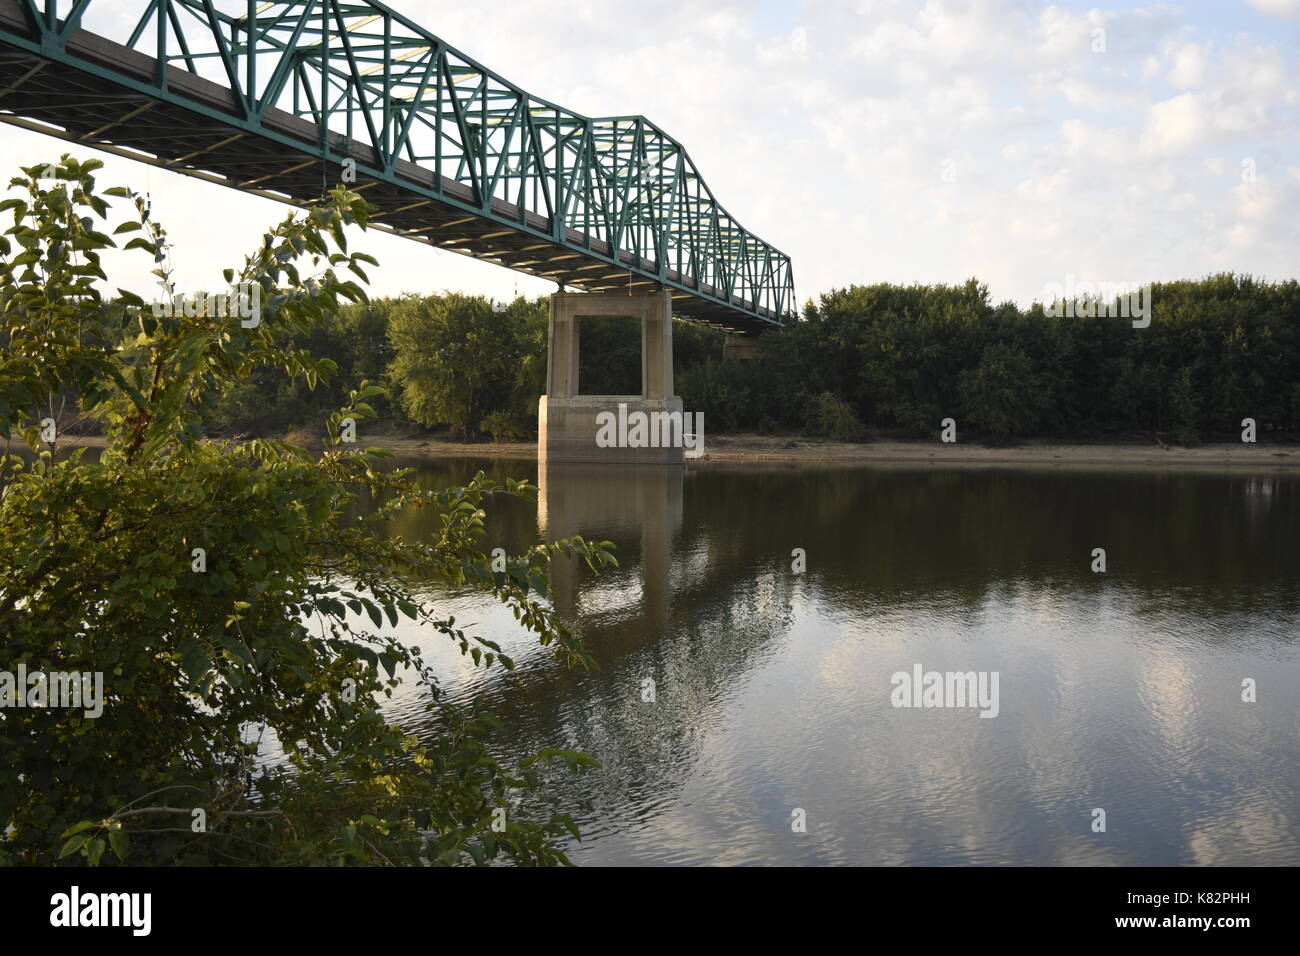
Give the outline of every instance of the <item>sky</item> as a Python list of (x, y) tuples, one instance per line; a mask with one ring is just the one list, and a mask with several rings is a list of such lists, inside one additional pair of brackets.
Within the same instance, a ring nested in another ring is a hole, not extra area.
[[(1022, 0), (658, 0), (482, 0), (476, 3), (392, 0), (389, 5), (530, 92), (590, 116), (642, 114), (683, 143), (719, 201), (747, 228), (791, 256), (799, 301), (854, 284), (983, 281), (995, 299), (1027, 304), (1065, 281), (1143, 283), (1234, 271), (1278, 280), (1300, 275), (1300, 0), (1216, 0), (1095, 6)], [(169, 228), (179, 287), (214, 287), (288, 207), (0, 124), (0, 155), (10, 170), (72, 153), (105, 159), (101, 185), (128, 185), (151, 196), (155, 214)], [(459, 290), (502, 298), (550, 293), (554, 284), (393, 236), (369, 233), (358, 242), (381, 261), (372, 272), (371, 294)], [(109, 257), (110, 275), (144, 294), (150, 262), (136, 269)]]

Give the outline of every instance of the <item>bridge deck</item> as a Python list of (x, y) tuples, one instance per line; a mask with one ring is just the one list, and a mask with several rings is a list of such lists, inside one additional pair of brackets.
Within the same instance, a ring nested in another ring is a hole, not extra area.
[[(101, 67), (118, 82), (31, 51), (0, 44), (0, 121), (301, 207), (319, 202), (324, 184), (339, 185), (340, 166), (321, 157), (322, 138), (317, 124), (270, 106), (255, 129), (241, 128), (234, 95), (228, 88), (173, 65), (166, 67), (166, 88), (182, 103), (149, 95), (159, 76), (156, 59), (82, 29), (69, 32), (65, 48), (69, 58)], [(374, 227), (586, 291), (651, 292), (658, 283), (644, 273), (658, 273), (657, 263), (620, 250), (615, 258), (606, 242), (568, 228), (564, 244), (554, 242), (551, 219), (493, 197), (492, 212), (521, 226), (510, 229), (476, 214), (475, 196), (468, 186), (403, 159), (395, 160), (394, 182), (359, 177), (355, 186), (377, 210), (371, 219)], [(733, 298), (729, 309), (720, 291), (667, 268), (676, 314), (719, 327), (746, 333), (779, 326), (782, 318), (746, 300)], [(372, 146), (331, 130), (327, 155), (352, 158), (362, 165), (378, 166)], [(0, 0), (0, 30), (32, 36), (26, 18), (16, 0)]]

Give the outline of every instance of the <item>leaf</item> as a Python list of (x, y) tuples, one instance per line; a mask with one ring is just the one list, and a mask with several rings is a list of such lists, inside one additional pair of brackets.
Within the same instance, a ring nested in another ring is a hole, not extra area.
[(222, 647), (236, 660), (250, 666), (254, 663), (251, 653), (245, 644), (235, 636), (229, 633), (222, 633), (219, 638)]
[(121, 829), (113, 829), (108, 831), (108, 837), (112, 850), (119, 861), (125, 861), (128, 852), (129, 844), (129, 837), (126, 831)]
[(209, 651), (198, 641), (188, 635), (179, 642), (178, 648), (181, 658), (182, 669), (192, 684), (196, 684), (199, 680), (212, 667), (212, 659)]
[(68, 840), (64, 845), (57, 859), (61, 859), (77, 851), (89, 838), (89, 834), (80, 834)]
[(101, 838), (95, 838), (88, 843), (86, 855), (90, 866), (98, 866), (101, 858), (107, 846), (106, 842)]

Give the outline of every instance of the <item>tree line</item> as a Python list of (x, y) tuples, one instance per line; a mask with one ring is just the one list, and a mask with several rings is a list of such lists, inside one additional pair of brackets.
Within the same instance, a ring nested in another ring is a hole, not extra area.
[(1243, 417), (1255, 418), (1262, 428), (1295, 432), (1300, 422), (1300, 289), (1295, 280), (1273, 283), (1226, 273), (1201, 280), (1152, 284), (1150, 324), (1143, 328), (1111, 309), (1109, 315), (1054, 315), (1039, 302), (1027, 309), (991, 302), (986, 286), (972, 279), (961, 286), (874, 285), (833, 291), (808, 307), (804, 321), (774, 335), (764, 358), (746, 371), (756, 385), (749, 419), (737, 422), (740, 427), (762, 426), (765, 418), (787, 428), (799, 420), (799, 407), (815, 431), (836, 421), (843, 430), (860, 424), (914, 435), (935, 434), (943, 417), (953, 417), (978, 434), (999, 438), (1039, 436), (1082, 439), (1156, 433), (1186, 443), (1239, 430)]
[[(857, 285), (831, 291), (808, 303), (800, 319), (764, 336), (761, 356), (747, 361), (723, 361), (723, 333), (679, 320), (674, 329), (675, 388), (688, 410), (704, 412), (711, 432), (764, 432), (858, 440), (882, 435), (919, 438), (936, 434), (943, 418), (955, 418), (964, 435), (999, 440), (1034, 437), (1086, 440), (1158, 435), (1186, 445), (1235, 432), (1244, 417), (1255, 418), (1261, 431), (1294, 436), (1300, 429), (1300, 288), (1295, 280), (1272, 282), (1223, 273), (1201, 280), (1153, 284), (1149, 327), (1120, 315), (1055, 315), (1038, 302), (1028, 308), (990, 299), (987, 286), (973, 279), (958, 285)], [(276, 369), (265, 369), (223, 398), (208, 422), (217, 433), (270, 434), (316, 423), (361, 381), (387, 381), (392, 397), (380, 414), (398, 427), (446, 426), (459, 440), (530, 440), (536, 433), (537, 398), (546, 390), (547, 298), (500, 302), (449, 291), (348, 306), (302, 335), (301, 347), (340, 368), (331, 386), (314, 389)], [(633, 321), (584, 319), (579, 352), (583, 393), (626, 394), (640, 390), (640, 333)]]

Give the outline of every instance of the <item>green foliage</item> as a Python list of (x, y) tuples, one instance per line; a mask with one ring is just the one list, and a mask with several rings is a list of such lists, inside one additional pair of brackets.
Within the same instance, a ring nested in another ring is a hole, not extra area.
[(1255, 417), (1264, 429), (1300, 432), (1300, 282), (1264, 283), (1246, 276), (1218, 275), (1201, 280), (1155, 284), (1152, 289), (1153, 317), (1148, 328), (1134, 328), (1130, 318), (1115, 315), (1052, 317), (1037, 305), (1027, 310), (990, 301), (986, 287), (973, 280), (959, 286), (854, 286), (828, 293), (806, 306), (804, 319), (763, 337), (763, 356), (740, 364), (726, 393), (700, 386), (698, 366), (678, 367), (679, 387), (688, 408), (703, 410), (714, 429), (772, 427), (795, 432), (807, 427), (807, 409), (828, 391), (846, 403), (865, 425), (920, 436), (933, 433), (941, 419), (953, 415), (989, 437), (1041, 435), (1073, 438), (1176, 430), (1180, 441), (1193, 441), (1206, 433), (1234, 435), (1243, 416)]
[(532, 430), (518, 424), (506, 413), (502, 411), (494, 411), (485, 416), (481, 426), (484, 433), (490, 436), (497, 442), (517, 442), (526, 440), (533, 436)]
[(394, 352), (388, 375), (401, 386), (401, 404), (414, 421), (424, 425), (450, 422), (454, 437), (477, 442), (484, 417), (494, 411), (506, 411), (515, 403), (522, 361), (537, 347), (536, 326), (546, 327), (542, 302), (530, 303), (520, 297), (498, 314), (489, 299), (450, 292), (437, 296), (405, 296), (392, 306), (387, 332)]
[[(27, 197), (0, 205), (14, 217), (0, 244), (0, 318), (5, 347), (0, 372), (0, 423), (19, 433), (34, 455), (0, 457), (0, 628), (7, 662), (36, 671), (102, 672), (105, 701), (97, 718), (76, 707), (5, 709), (0, 724), (0, 864), (454, 864), (506, 858), (525, 863), (565, 863), (559, 840), (577, 832), (564, 814), (533, 821), (509, 811), (504, 829), (492, 827), (516, 790), (537, 787), (552, 762), (578, 769), (595, 763), (583, 754), (548, 749), (512, 768), (498, 764), (489, 747), (498, 725), (492, 715), (451, 707), (419, 653), (393, 636), (403, 618), (452, 641), (480, 668), (514, 667), (495, 642), (462, 628), (418, 595), (421, 582), (439, 580), (498, 599), (562, 664), (584, 666), (591, 660), (544, 603), (547, 565), (555, 555), (578, 555), (594, 568), (614, 563), (608, 547), (574, 539), (509, 558), (506, 573), (494, 573), (480, 546), (487, 495), (536, 493), (530, 485), (476, 479), (465, 488), (423, 491), (408, 472), (382, 469), (383, 452), (350, 450), (340, 439), (341, 420), (372, 418), (384, 388), (361, 381), (326, 420), (326, 450), (320, 458), (278, 440), (241, 444), (201, 441), (202, 422), (261, 369), (278, 368), (308, 386), (328, 386), (335, 367), (295, 344), (365, 292), (340, 270), (364, 279), (369, 256), (347, 252), (343, 227), (367, 221), (364, 199), (341, 189), (303, 216), (286, 218), (225, 281), (255, 283), (262, 289), (263, 321), (251, 329), (221, 315), (158, 317), (131, 291), (104, 299), (92, 283), (112, 236), (96, 226), (111, 210), (95, 190), (96, 163), (63, 158), (53, 190), (29, 175), (13, 182)], [(37, 423), (51, 393), (69, 387), (105, 426), (109, 442), (98, 464), (40, 447)], [(404, 677), (423, 687), (439, 733), (423, 745), (386, 719), (379, 704)], [(167, 239), (140, 199), (126, 190), (108, 190), (136, 212), (111, 234), (139, 233), (126, 245), (164, 263)], [(411, 541), (387, 533), (393, 515), (422, 510), (441, 516), (439, 533)], [(267, 764), (249, 732), (278, 739), (286, 759)], [(375, 369), (383, 353), (372, 335), (372, 350), (355, 363)], [(361, 495), (384, 504), (361, 517), (353, 506)]]
[(1042, 393), (1035, 379), (1032, 363), (1022, 349), (1003, 343), (995, 343), (984, 348), (977, 367), (960, 372), (958, 380), (964, 418), (977, 428), (998, 439), (1029, 433), (1038, 422), (1038, 410), (1042, 403)]
[(698, 364), (687, 367), (676, 373), (676, 390), (688, 412), (701, 411), (705, 413), (707, 428), (719, 432), (733, 431), (750, 424), (752, 390), (755, 386), (751, 376), (742, 363), (711, 358), (707, 358)]
[[(973, 280), (954, 286), (851, 286), (808, 303), (803, 320), (763, 336), (763, 355), (749, 362), (722, 361), (723, 333), (685, 322), (674, 323), (675, 388), (688, 410), (705, 412), (711, 433), (752, 430), (818, 433), (809, 412), (827, 392), (839, 398), (865, 426), (919, 436), (932, 434), (941, 418), (954, 416), (991, 438), (1040, 435), (1072, 438), (1174, 431), (1179, 441), (1193, 441), (1203, 432), (1228, 435), (1247, 414), (1272, 429), (1300, 430), (1300, 298), (1296, 281), (1268, 284), (1247, 277), (1217, 276), (1198, 281), (1157, 284), (1152, 291), (1155, 314), (1150, 328), (1136, 329), (1122, 316), (1060, 317), (990, 301), (986, 287)], [(456, 332), (437, 333), (453, 342), (444, 356), (434, 355), (420, 325), (416, 320), (400, 363), (388, 328), (395, 310), (417, 308), (389, 301), (345, 306), (337, 316), (328, 315), (293, 345), (333, 361), (338, 370), (331, 385), (313, 390), (278, 368), (259, 369), (223, 397), (211, 426), (263, 434), (324, 417), (361, 381), (385, 378), (402, 402), (376, 406), (390, 417), (408, 413), (420, 424), (458, 424), (458, 434), (470, 435), (469, 409), (478, 415), (477, 432), (513, 439), (535, 434), (537, 403), (546, 381), (546, 302), (517, 300), (504, 314), (491, 311), (483, 299), (475, 302)], [(639, 341), (625, 323), (585, 320), (580, 354), (583, 392), (623, 393), (639, 371)], [(451, 371), (456, 361), (478, 362), (473, 391)], [(1191, 417), (1181, 370), (1191, 369), (1196, 411)]]
[(585, 316), (578, 317), (579, 388), (582, 395), (640, 395), (642, 391), (642, 339), (639, 319), (624, 316)]
[(831, 392), (823, 392), (811, 401), (806, 428), (808, 434), (846, 442), (858, 441), (864, 436), (864, 428), (851, 407), (847, 403)]
[[(327, 313), (304, 332), (291, 336), (290, 343), (320, 360), (329, 360), (336, 369), (330, 380), (311, 385), (279, 367), (261, 366), (226, 392), (203, 422), (208, 434), (278, 436), (297, 426), (314, 425), (343, 402), (348, 392), (364, 381), (383, 381), (393, 353), (387, 337), (387, 317), (391, 304), (386, 299), (345, 305), (337, 311)], [(386, 395), (375, 398), (375, 408), (384, 421), (397, 418), (397, 409)]]
[(1176, 375), (1170, 389), (1170, 407), (1173, 418), (1174, 434), (1177, 440), (1184, 445), (1194, 445), (1199, 443), (1199, 404), (1191, 368), (1182, 368)]

